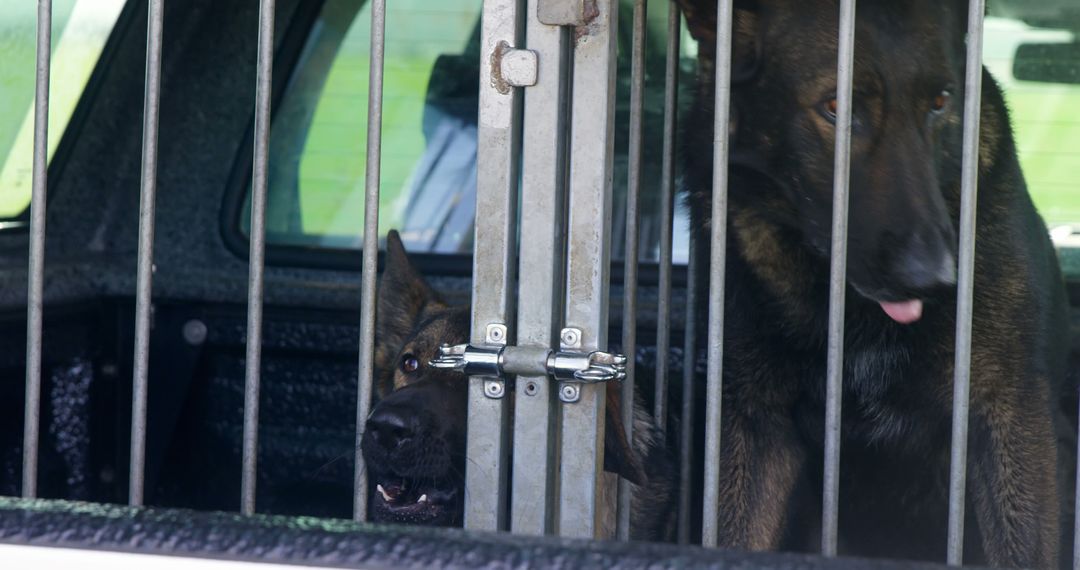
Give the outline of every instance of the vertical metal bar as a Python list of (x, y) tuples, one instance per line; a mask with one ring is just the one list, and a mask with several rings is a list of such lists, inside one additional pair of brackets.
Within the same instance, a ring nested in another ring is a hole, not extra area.
[(687, 274), (686, 320), (685, 327), (682, 392), (682, 404), (680, 430), (680, 445), (678, 538), (679, 544), (689, 544), (691, 520), (691, 497), (694, 420), (694, 390), (696, 378), (697, 338), (697, 329), (698, 323), (697, 308), (700, 285), (698, 274), (700, 264), (696, 234), (693, 230), (690, 234)]
[(1074, 570), (1080, 570), (1080, 517), (1076, 517), (1076, 513), (1080, 513), (1080, 438), (1078, 438), (1077, 446), (1077, 455), (1076, 476), (1076, 482), (1074, 488), (1074, 528), (1073, 561), (1072, 566)]
[(164, 0), (149, 0), (144, 108), (143, 140), (136, 303), (132, 409), (129, 474), (129, 505), (142, 506), (144, 502), (144, 480), (150, 331), (156, 196), (157, 182), (158, 138)]
[(830, 294), (827, 359), (824, 480), (823, 489), (822, 550), (824, 556), (835, 556), (837, 551), (840, 451), (841, 401), (843, 366), (848, 225), (853, 66), (856, 2), (852, 0), (840, 0), (837, 77), (837, 95), (838, 107), (835, 132), (833, 209), (831, 244)]
[(374, 358), (374, 345), (376, 306), (376, 281), (378, 254), (379, 193), (381, 177), (381, 145), (385, 33), (386, 0), (373, 0), (371, 10), (370, 54), (366, 154), (363, 250), (361, 296), (361, 312), (355, 454), (354, 489), (354, 520), (364, 521), (367, 515), (368, 481), (360, 445), (364, 424), (370, 412)]
[(963, 556), (964, 525), (972, 331), (976, 223), (980, 122), (982, 90), (983, 17), (985, 10), (985, 0), (970, 0), (968, 22), (961, 194), (958, 286), (951, 456), (947, 562), (951, 565), (961, 565)]
[[(526, 31), (528, 48), (538, 53), (539, 63), (537, 84), (525, 90), (523, 149), (519, 275), (528, 277), (519, 282), (517, 326), (517, 344), (552, 346), (557, 338), (558, 315), (561, 311), (564, 240), (565, 173), (568, 30), (541, 23), (537, 17), (539, 0), (528, 0)], [(517, 378), (514, 408), (512, 500), (511, 531), (521, 534), (541, 535), (552, 531), (555, 518), (554, 498), (558, 482), (554, 476), (556, 462), (554, 442), (558, 429), (554, 389), (546, 377), (521, 377)]]
[(275, 0), (260, 0), (256, 93), (249, 262), (248, 316), (247, 320), (241, 494), (241, 512), (246, 515), (254, 514), (255, 507), (261, 355), (265, 253), (265, 226), (272, 76), (273, 59)]
[[(507, 333), (488, 334), (487, 324), (508, 324), (513, 312), (513, 273), (511, 269), (515, 251), (515, 226), (521, 140), (520, 133), (522, 90), (496, 86), (493, 63), (507, 46), (519, 46), (522, 38), (523, 3), (519, 0), (486, 0), (482, 12), (477, 169), (477, 200), (475, 222), (471, 342), (475, 345), (508, 343)], [(493, 531), (504, 530), (507, 495), (509, 408), (505, 384), (500, 380), (473, 377), (469, 384), (464, 527), (468, 529)], [(485, 393), (485, 385), (490, 382), (504, 394), (494, 399)]]
[(42, 343), (47, 180), (48, 154), (48, 119), (51, 48), (52, 0), (38, 0), (37, 36), (32, 195), (30, 213), (30, 240), (28, 286), (26, 388), (24, 410), (24, 423), (22, 493), (23, 497), (32, 498), (37, 496), (38, 454), (40, 415), (40, 399), (42, 367)]
[[(597, 1), (595, 19), (577, 31), (574, 49), (568, 234), (566, 326), (581, 331), (577, 339), (564, 333), (561, 346), (587, 352), (603, 348), (607, 344), (610, 237), (613, 161), (618, 0)], [(607, 537), (614, 514), (614, 482), (604, 477), (603, 466), (605, 415), (605, 386), (562, 384), (559, 394), (578, 388), (578, 401), (561, 406), (560, 500), (558, 529), (561, 536), (588, 538)]]
[[(627, 357), (626, 378), (622, 385), (621, 410), (627, 442), (633, 442), (636, 348), (636, 318), (638, 283), (639, 245), (639, 206), (640, 200), (644, 86), (644, 63), (646, 34), (647, 0), (634, 0), (631, 64), (630, 120), (628, 158), (628, 183), (626, 199), (626, 222), (624, 268), (624, 296), (622, 326), (622, 351)], [(630, 540), (631, 493), (631, 483), (621, 478), (618, 484), (618, 514), (616, 532), (619, 540)]]
[(720, 475), (721, 399), (723, 377), (724, 306), (727, 230), (729, 121), (733, 7), (733, 0), (718, 0), (717, 23), (716, 69), (714, 115), (713, 193), (711, 220), (711, 237), (708, 344), (708, 374), (706, 396), (703, 531), (702, 541), (704, 546), (715, 547), (718, 541)]
[(673, 254), (672, 250), (675, 183), (675, 142), (677, 122), (680, 34), (680, 16), (676, 2), (669, 2), (667, 30), (667, 55), (666, 60), (660, 203), (659, 212), (660, 222), (658, 314), (654, 418), (661, 429), (666, 431), (667, 421), (668, 381), (671, 316), (671, 301)]

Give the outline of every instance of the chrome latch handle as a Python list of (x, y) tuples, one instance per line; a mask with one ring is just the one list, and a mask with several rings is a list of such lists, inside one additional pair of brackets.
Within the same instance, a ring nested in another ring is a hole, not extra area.
[(543, 347), (495, 346), (489, 347), (461, 344), (457, 345), (441, 345), (438, 356), (429, 362), (430, 366), (437, 369), (460, 372), (468, 375), (501, 378), (507, 375), (541, 376), (547, 375), (564, 384), (594, 384), (614, 381), (619, 382), (625, 379), (627, 358), (623, 355), (599, 351), (585, 352), (561, 351), (557, 352)]
[(624, 355), (608, 353), (601, 351), (595, 351), (588, 353), (566, 352), (553, 353), (548, 360), (548, 367), (549, 373), (561, 382), (574, 382), (590, 384), (624, 380), (626, 375), (626, 365), (627, 359)]
[(502, 377), (503, 373), (501, 368), (502, 354), (507, 347), (503, 346), (483, 347), (478, 347), (467, 344), (451, 345), (444, 344), (440, 347), (438, 356), (428, 363), (432, 368), (457, 371), (472, 376)]

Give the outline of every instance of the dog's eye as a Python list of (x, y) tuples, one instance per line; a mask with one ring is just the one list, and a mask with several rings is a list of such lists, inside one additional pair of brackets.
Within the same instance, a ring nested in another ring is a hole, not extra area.
[(940, 113), (946, 110), (951, 100), (951, 92), (944, 90), (935, 96), (931, 103), (931, 110), (935, 113)]
[(838, 101), (835, 97), (826, 101), (821, 104), (821, 112), (826, 118), (832, 122), (835, 122), (837, 118), (838, 108)]
[(407, 354), (403, 355), (400, 362), (400, 369), (406, 373), (412, 373), (419, 369), (420, 363), (416, 356), (408, 352)]

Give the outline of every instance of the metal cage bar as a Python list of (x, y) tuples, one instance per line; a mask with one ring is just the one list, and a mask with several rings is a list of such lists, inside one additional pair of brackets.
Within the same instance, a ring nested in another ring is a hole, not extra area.
[[(511, 46), (519, 46), (523, 38), (522, 28), (523, 4), (520, 0), (488, 0), (483, 7), (481, 29), (482, 60), (480, 67), (476, 205), (473, 274), (471, 343), (475, 345), (504, 345), (509, 342), (507, 326), (514, 310), (513, 288), (514, 281), (513, 267), (521, 141), (520, 119), (523, 95), (519, 89), (497, 83), (502, 74), (494, 66)], [(504, 530), (508, 488), (507, 481), (510, 414), (505, 381), (496, 378), (472, 377), (469, 383), (464, 526), (469, 529), (494, 531)]]
[[(611, 227), (618, 0), (596, 2), (595, 18), (577, 31), (573, 59), (573, 75), (570, 172), (567, 261), (567, 290), (564, 334), (561, 339), (561, 348), (588, 352), (602, 349), (607, 344), (610, 242)], [(561, 536), (589, 538), (607, 537), (614, 524), (614, 483), (603, 471), (603, 447), (605, 423), (605, 384), (563, 384), (559, 387), (562, 400), (558, 529)], [(568, 397), (572, 391), (578, 393), (576, 398)]]
[(674, 198), (676, 192), (675, 177), (675, 162), (678, 101), (680, 42), (680, 14), (676, 2), (669, 2), (668, 10), (663, 131), (662, 150), (660, 203), (659, 211), (660, 227), (657, 331), (655, 379), (654, 417), (660, 429), (666, 431), (667, 421), (669, 352), (670, 344), (673, 254)]
[(271, 92), (273, 60), (275, 0), (260, 0), (255, 114), (249, 265), (248, 313), (247, 317), (241, 491), (241, 513), (248, 515), (253, 514), (255, 509), (261, 357), (265, 255), (265, 234), (267, 179), (269, 154)]
[(153, 257), (155, 227), (158, 157), (160, 95), (164, 0), (149, 0), (144, 105), (138, 254), (132, 408), (129, 474), (129, 505), (142, 506), (144, 501), (148, 379), (152, 303)]
[(733, 0), (718, 0), (717, 15), (714, 120), (713, 191), (711, 219), (709, 308), (708, 343), (708, 374), (706, 394), (704, 491), (702, 544), (714, 548), (718, 542), (721, 434), (724, 316), (727, 228), (728, 183), (729, 113), (731, 90)]
[[(640, 203), (644, 92), (644, 65), (647, 24), (647, 0), (634, 0), (631, 63), (630, 117), (628, 160), (628, 182), (626, 198), (626, 214), (624, 266), (624, 297), (622, 323), (622, 352), (629, 356), (626, 365), (626, 374), (621, 393), (621, 411), (627, 441), (633, 441), (635, 382), (637, 306), (639, 255), (639, 211)], [(618, 485), (618, 513), (616, 533), (619, 540), (630, 540), (631, 500), (631, 482), (620, 478)]]
[[(690, 487), (692, 463), (693, 425), (693, 388), (694, 372), (697, 368), (698, 342), (697, 328), (698, 278), (697, 244), (693, 238), (694, 232), (690, 232), (688, 248), (686, 279), (686, 322), (683, 328), (683, 406), (679, 412), (679, 482), (677, 535), (679, 544), (690, 543)], [(679, 62), (683, 17), (676, 2), (668, 2), (667, 7), (667, 59), (665, 63), (664, 90), (664, 121), (663, 160), (661, 164), (661, 193), (674, 195), (676, 191), (675, 181), (676, 137), (678, 130), (678, 106)]]
[(695, 232), (691, 232), (688, 247), (686, 313), (683, 364), (679, 459), (679, 506), (677, 528), (678, 544), (689, 544), (690, 540), (692, 498), (691, 487), (693, 479), (694, 397), (696, 378), (698, 316), (696, 311), (700, 290), (698, 249), (700, 245), (695, 237)]
[(844, 366), (845, 305), (850, 177), (854, 50), (856, 0), (840, 0), (837, 76), (837, 104), (835, 135), (833, 204), (831, 245), (830, 288), (826, 383), (825, 450), (823, 481), (822, 535), (822, 554), (832, 557), (837, 554), (842, 379)]
[(951, 446), (947, 563), (951, 565), (961, 565), (963, 556), (966, 475), (972, 332), (977, 195), (981, 117), (982, 81), (983, 74), (982, 58), (985, 0), (971, 0), (969, 4), (963, 133), (961, 195), (955, 361), (954, 366), (953, 420)]
[(374, 349), (378, 247), (379, 192), (381, 179), (381, 144), (385, 34), (386, 0), (373, 0), (371, 10), (370, 59), (369, 75), (365, 185), (363, 250), (361, 296), (361, 315), (359, 348), (354, 485), (354, 520), (364, 521), (367, 515), (368, 481), (360, 444), (365, 422), (370, 412), (374, 363)]
[[(520, 345), (552, 346), (557, 340), (558, 317), (562, 310), (565, 190), (566, 160), (566, 115), (569, 32), (563, 27), (541, 23), (538, 16), (540, 0), (529, 0), (526, 27), (527, 47), (536, 53), (540, 61), (536, 85), (526, 89), (524, 96), (524, 131), (530, 134), (523, 139), (522, 168), (519, 274), (528, 278), (520, 280), (518, 295), (517, 340)], [(554, 499), (558, 482), (554, 475), (556, 462), (554, 444), (558, 428), (553, 385), (546, 377), (518, 376), (514, 406), (512, 503), (511, 530), (516, 533), (539, 535), (553, 531), (555, 512)]]
[[(662, 305), (658, 307), (658, 338), (663, 335), (666, 347), (661, 352), (659, 339), (657, 344), (656, 389), (658, 402), (661, 390), (666, 398), (668, 386), (667, 344), (670, 340), (671, 312), (671, 271), (673, 263), (672, 241), (674, 208), (673, 201), (676, 191), (676, 141), (678, 125), (678, 93), (680, 73), (681, 15), (677, 2), (668, 2), (663, 139), (661, 173), (661, 199), (670, 211), (660, 219), (668, 225), (661, 230), (660, 262), (661, 272), (659, 297)], [(679, 458), (679, 504), (677, 528), (678, 541), (684, 545), (689, 542), (690, 512), (690, 484), (693, 402), (693, 388), (696, 353), (696, 296), (697, 288), (692, 231), (687, 271), (686, 319), (684, 329), (684, 346)], [(666, 417), (660, 414), (664, 411), (657, 406), (655, 418), (662, 430), (667, 428)]]
[(28, 498), (37, 497), (38, 454), (40, 421), (40, 397), (42, 377), (42, 351), (47, 176), (48, 164), (48, 126), (51, 48), (52, 0), (39, 0), (37, 18), (36, 74), (34, 118), (32, 189), (30, 212), (30, 242), (28, 280), (26, 388), (24, 408), (24, 425), (22, 479), (22, 496)]
[(1080, 513), (1080, 437), (1078, 437), (1077, 446), (1077, 463), (1074, 467), (1076, 467), (1074, 493), (1074, 537), (1072, 559), (1072, 568), (1075, 570), (1080, 570), (1080, 517), (1075, 517), (1075, 513)]

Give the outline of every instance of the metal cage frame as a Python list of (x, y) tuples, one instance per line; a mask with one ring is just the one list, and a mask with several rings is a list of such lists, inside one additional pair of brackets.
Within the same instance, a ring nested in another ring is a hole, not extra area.
[[(559, 348), (586, 352), (606, 349), (611, 211), (617, 0), (484, 0), (481, 45), (476, 241), (473, 266), (472, 345)], [(518, 534), (595, 538), (629, 535), (629, 486), (603, 474), (603, 385), (559, 382), (543, 376), (519, 376), (513, 415), (507, 393), (510, 383), (493, 376), (473, 376), (469, 390), (468, 457), (496, 469), (467, 469), (465, 528)], [(984, 0), (971, 0), (967, 44), (961, 226), (947, 563), (961, 564), (969, 404), (976, 198)], [(855, 0), (841, 0), (829, 333), (822, 551), (827, 557), (836, 556)], [(129, 505), (143, 506), (164, 0), (149, 0), (137, 275)], [(251, 215), (241, 514), (254, 514), (275, 0), (260, 0)], [(37, 497), (52, 0), (38, 0), (33, 189), (31, 205), (22, 497)], [(659, 344), (662, 360), (657, 365), (656, 418), (677, 412), (683, 415), (679, 536), (685, 541), (689, 527), (690, 403), (687, 397), (681, 410), (667, 410), (665, 368), (669, 343), (680, 10), (669, 4), (661, 217)], [(623, 352), (634, 354), (646, 0), (634, 0), (629, 181), (627, 198)], [(711, 311), (708, 318), (708, 386), (706, 391), (704, 546), (717, 546), (724, 311)], [(377, 235), (386, 0), (372, 0), (364, 237)], [(706, 293), (711, 307), (723, 307), (725, 255), (727, 244), (728, 112), (715, 112), (711, 277), (707, 293), (689, 279), (688, 324), (696, 320), (693, 300)], [(377, 259), (377, 239), (364, 239), (356, 448), (371, 405)], [(715, 109), (730, 107), (732, 0), (718, 0)], [(360, 453), (356, 455), (354, 519), (364, 521), (367, 511), (366, 473)], [(694, 380), (694, 324), (687, 325), (683, 394), (690, 395)], [(626, 403), (633, 396), (633, 359), (627, 364)], [(34, 512), (36, 503), (10, 502), (5, 504)], [(530, 235), (517, 249), (516, 235)], [(688, 273), (700, 271), (692, 260)]]

